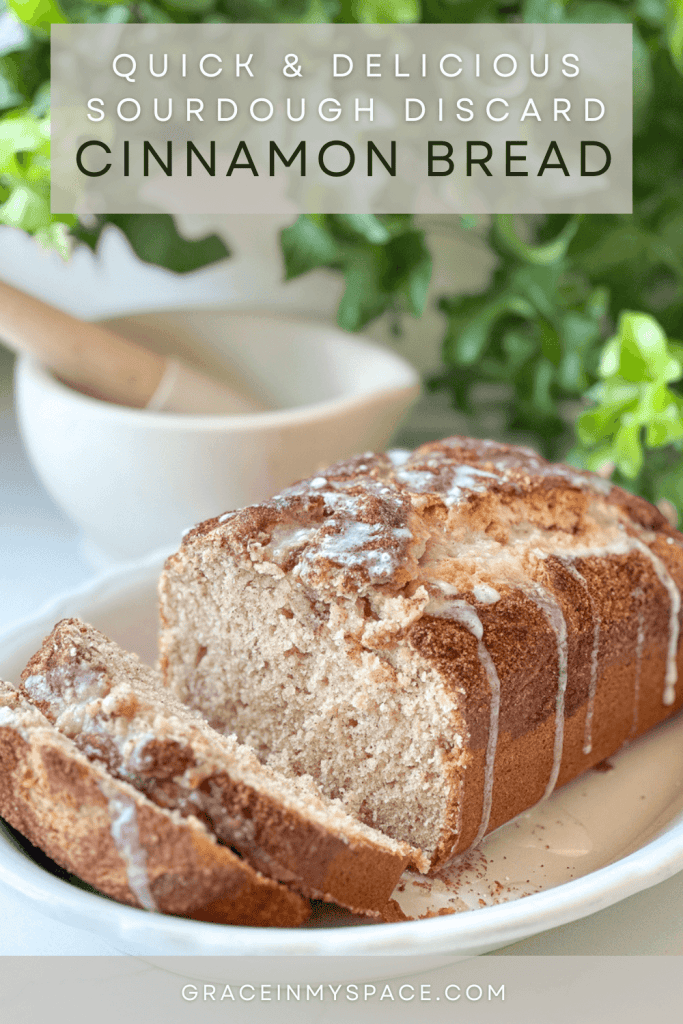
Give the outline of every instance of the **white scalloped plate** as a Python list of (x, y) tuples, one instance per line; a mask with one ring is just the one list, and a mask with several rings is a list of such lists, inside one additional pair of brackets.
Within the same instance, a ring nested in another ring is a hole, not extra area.
[[(594, 913), (683, 870), (683, 716), (679, 716), (611, 758), (612, 771), (591, 771), (555, 793), (551, 799), (490, 835), (474, 855), (433, 881), (405, 874), (394, 895), (407, 913), (416, 916), (429, 912), (438, 916), (403, 923), (378, 925), (323, 911), (310, 927), (297, 930), (257, 929), (216, 925), (148, 913), (121, 905), (74, 885), (41, 865), (0, 825), (0, 882), (20, 893), (39, 910), (55, 918), (98, 933), (116, 947), (141, 955), (389, 955), (468, 956), (486, 952)], [(156, 641), (156, 584), (164, 554), (158, 553), (140, 562), (123, 566), (58, 599), (0, 639), (0, 677), (14, 681), (59, 617), (79, 615), (148, 662), (154, 661)]]

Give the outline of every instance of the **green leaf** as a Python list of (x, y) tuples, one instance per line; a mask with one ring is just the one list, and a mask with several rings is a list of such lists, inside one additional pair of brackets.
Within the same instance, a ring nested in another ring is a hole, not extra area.
[(580, 352), (564, 351), (561, 357), (557, 373), (557, 382), (565, 393), (579, 396), (585, 392), (588, 382), (588, 378), (584, 368), (584, 361)]
[(643, 451), (641, 441), (641, 425), (636, 422), (623, 422), (616, 434), (613, 449), (614, 460), (619, 470), (628, 478), (635, 478), (641, 470), (643, 463)]
[(334, 265), (340, 257), (340, 250), (339, 246), (328, 230), (310, 217), (300, 216), (295, 223), (281, 231), (280, 237), (285, 266), (285, 280), (290, 280), (319, 267)]
[(577, 435), (582, 444), (591, 447), (604, 439), (613, 437), (619, 428), (620, 409), (616, 407), (603, 406), (598, 408), (584, 412), (577, 421)]
[(606, 315), (608, 310), (609, 298), (607, 289), (603, 287), (599, 287), (592, 291), (588, 297), (586, 304), (586, 312), (590, 319), (594, 321), (597, 329), (599, 323)]
[(549, 360), (543, 359), (537, 362), (534, 368), (532, 397), (534, 406), (539, 412), (552, 416), (556, 415), (557, 411), (552, 391), (552, 386), (555, 372), (553, 364)]
[(669, 353), (666, 335), (654, 318), (645, 314), (628, 312), (621, 315), (618, 336), (620, 348), (618, 372), (623, 379), (633, 381), (645, 379), (671, 382), (679, 379), (683, 374), (683, 365)]
[(649, 448), (659, 448), (673, 443), (683, 437), (683, 417), (680, 409), (672, 402), (666, 413), (649, 423), (646, 432), (646, 443)]
[(387, 292), (396, 292), (404, 297), (409, 312), (416, 317), (421, 316), (425, 305), (432, 272), (432, 262), (431, 255), (426, 245), (423, 232), (419, 231), (405, 232), (390, 240), (385, 249), (386, 270), (382, 280), (383, 286)]
[(667, 13), (667, 8), (669, 5), (669, 0), (636, 0), (634, 13), (639, 20), (651, 27), (659, 28), (666, 23)]
[(596, 386), (588, 392), (589, 396), (602, 405), (622, 408), (637, 400), (641, 389), (639, 383), (627, 383), (617, 376), (616, 377)]
[(679, 71), (683, 74), (683, 4), (678, 0), (669, 0), (667, 7), (667, 36), (669, 49), (672, 59)]
[(623, 23), (629, 21), (628, 12), (623, 10), (618, 4), (599, 0), (579, 0), (569, 4), (566, 15), (566, 20), (577, 24), (588, 23)]
[(366, 240), (371, 244), (382, 245), (389, 241), (391, 233), (377, 216), (369, 214), (345, 214), (336, 216), (336, 223), (348, 229), (349, 232)]
[(337, 319), (346, 330), (357, 330), (390, 308), (397, 314), (404, 308), (417, 317), (423, 312), (431, 273), (431, 256), (425, 244), (423, 232), (413, 228), (411, 218), (406, 215), (311, 215), (300, 218), (281, 233), (281, 239), (287, 280), (321, 266), (343, 270), (346, 286)]
[(96, 252), (101, 233), (106, 223), (111, 223), (118, 227), (127, 238), (134, 252), (144, 261), (156, 264), (177, 273), (188, 273), (225, 258), (230, 254), (223, 240), (213, 234), (194, 240), (188, 240), (179, 235), (172, 217), (165, 214), (109, 214), (104, 218), (100, 218), (95, 228), (90, 229), (80, 226), (74, 231), (76, 237)]
[(418, 21), (420, 17), (420, 0), (354, 0), (352, 7), (354, 20), (360, 23), (408, 23)]
[(620, 317), (618, 334), (605, 344), (599, 369), (606, 379), (589, 393), (597, 405), (581, 415), (577, 423), (577, 436), (583, 447), (584, 464), (593, 459), (590, 449), (605, 442), (611, 443), (611, 459), (626, 479), (635, 480), (645, 468), (644, 443), (648, 450), (662, 449), (680, 442), (683, 437), (683, 399), (671, 390), (668, 383), (680, 379), (682, 371), (678, 345), (669, 343), (661, 327), (654, 318), (643, 313), (627, 312)]
[(0, 76), (0, 111), (6, 110), (10, 108), (16, 107), (23, 102), (24, 96), (16, 90), (6, 78)]
[(43, 248), (50, 250), (56, 250), (66, 262), (71, 254), (72, 242), (68, 227), (76, 223), (76, 216), (60, 221), (53, 220), (47, 227), (38, 229), (35, 234), (36, 239)]
[(578, 353), (582, 353), (600, 339), (600, 332), (594, 316), (588, 316), (576, 310), (570, 310), (561, 318), (560, 327), (560, 333), (564, 347)]
[(540, 329), (541, 349), (544, 357), (553, 365), (558, 366), (562, 358), (562, 349), (559, 336), (555, 330), (545, 321), (541, 320), (539, 324)]
[(345, 272), (346, 287), (339, 306), (337, 320), (339, 326), (346, 330), (355, 331), (362, 329), (369, 321), (384, 312), (390, 301), (390, 297), (382, 286), (383, 264), (381, 253), (375, 249), (361, 253), (347, 268)]
[(501, 241), (509, 250), (520, 258), (532, 264), (547, 265), (556, 262), (565, 256), (569, 246), (578, 229), (580, 220), (577, 216), (570, 218), (560, 232), (552, 241), (539, 245), (531, 245), (520, 238), (515, 229), (515, 216), (498, 214), (494, 219), (498, 235)]
[(534, 308), (524, 299), (513, 294), (503, 295), (484, 306), (477, 316), (472, 317), (464, 328), (458, 332), (457, 336), (448, 339), (446, 353), (449, 358), (460, 365), (472, 365), (480, 358), (490, 341), (492, 330), (499, 321), (507, 317), (513, 317), (530, 320), (534, 318)]
[(565, 5), (564, 0), (526, 0), (522, 5), (522, 17), (524, 22), (529, 23), (561, 23), (564, 19), (564, 9)]
[(511, 283), (515, 291), (520, 293), (531, 302), (536, 311), (550, 323), (555, 324), (558, 318), (557, 295), (558, 279), (555, 266), (531, 266), (523, 265), (511, 274)]
[(0, 122), (0, 168), (5, 166), (8, 159), (16, 153), (34, 151), (43, 145), (49, 136), (49, 126), (46, 122), (42, 122), (28, 113), (21, 116), (12, 116), (3, 118)]
[(337, 5), (335, 0), (311, 0), (306, 10), (299, 20), (303, 23), (310, 23), (312, 24), (325, 23), (332, 20), (337, 12)]
[(21, 185), (13, 189), (8, 199), (0, 208), (0, 222), (11, 226), (20, 228), (30, 233), (34, 233), (43, 228), (47, 228), (51, 223), (51, 217), (49, 204), (45, 196), (28, 187)]
[(569, 464), (588, 469), (594, 472), (602, 473), (606, 466), (610, 468), (610, 477), (615, 467), (613, 446), (611, 442), (608, 444), (604, 444), (588, 452), (579, 448), (572, 449), (567, 455), (566, 460)]
[(163, 9), (147, 0), (143, 0), (136, 4), (136, 9), (139, 13), (140, 18), (143, 22), (153, 24), (164, 24), (169, 22), (169, 16)]
[(33, 98), (30, 110), (31, 116), (40, 120), (44, 119), (45, 126), (49, 129), (50, 95), (50, 83), (46, 82), (38, 89)]
[(538, 348), (538, 342), (523, 331), (512, 328), (504, 332), (502, 340), (502, 348), (507, 358), (507, 366), (513, 371), (518, 369), (531, 358)]
[(56, 0), (7, 0), (8, 5), (22, 22), (48, 35), (51, 24), (64, 24), (68, 21)]
[(621, 343), (620, 338), (616, 336), (607, 341), (603, 349), (599, 368), (599, 372), (602, 377), (607, 378), (616, 375), (619, 371), (620, 363)]
[(191, 21), (208, 13), (213, 10), (216, 5), (216, 0), (163, 0), (163, 5), (171, 12), (183, 16)]

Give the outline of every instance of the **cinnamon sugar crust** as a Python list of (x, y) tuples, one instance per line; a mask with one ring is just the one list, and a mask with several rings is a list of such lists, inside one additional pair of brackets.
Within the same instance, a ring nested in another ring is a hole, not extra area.
[(65, 619), (57, 624), (22, 674), (22, 693), (89, 758), (101, 762), (112, 775), (134, 786), (154, 803), (184, 816), (198, 817), (224, 843), (239, 851), (261, 873), (286, 883), (308, 897), (337, 902), (356, 912), (378, 916), (410, 858), (410, 850), (348, 816), (342, 807), (325, 798), (310, 780), (289, 780), (263, 767), (250, 749), (214, 731), (196, 712), (191, 712), (163, 688), (159, 675), (92, 627), (76, 619)]
[(587, 472), (548, 463), (530, 449), (458, 437), (423, 446), (412, 453), (367, 454), (337, 465), (265, 502), (205, 522), (187, 535), (179, 552), (169, 559), (161, 583), (161, 663), (167, 685), (184, 700), (254, 747), (262, 759), (293, 776), (306, 773), (366, 822), (421, 849), (433, 869), (681, 707), (680, 590), (683, 585), (683, 539), (654, 507)]
[(262, 876), (227, 848), (219, 845), (196, 818), (184, 818), (158, 807), (126, 783), (113, 779), (102, 766), (85, 758), (71, 741), (58, 733), (44, 716), (7, 683), (0, 683), (0, 813), (10, 824), (64, 868), (116, 900), (136, 907), (220, 923), (293, 927), (305, 922), (310, 910), (309, 903), (285, 887)]

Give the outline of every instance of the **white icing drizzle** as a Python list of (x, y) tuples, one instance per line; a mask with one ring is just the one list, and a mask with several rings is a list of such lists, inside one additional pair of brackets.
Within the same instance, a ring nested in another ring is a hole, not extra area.
[(558, 682), (556, 702), (556, 718), (552, 769), (542, 799), (547, 799), (553, 792), (557, 782), (561, 765), (564, 739), (564, 708), (567, 676), (568, 651), (566, 622), (560, 605), (548, 590), (539, 583), (530, 581), (530, 585), (524, 588), (524, 593), (542, 610), (556, 635), (558, 652)]
[(593, 645), (591, 657), (591, 672), (584, 728), (583, 754), (589, 754), (592, 750), (592, 725), (594, 714), (594, 708), (597, 689), (599, 648), (601, 627), (601, 619), (585, 578), (576, 567), (572, 560), (566, 556), (560, 559), (569, 573), (580, 583), (588, 597), (593, 624)]
[(634, 547), (650, 559), (658, 579), (666, 589), (670, 599), (669, 639), (665, 677), (665, 686), (663, 696), (663, 704), (668, 707), (674, 703), (678, 675), (677, 664), (677, 656), (679, 633), (679, 616), (681, 604), (681, 597), (680, 592), (665, 565), (647, 544), (637, 538), (630, 537)]
[(407, 486), (412, 491), (418, 493), (424, 493), (432, 490), (436, 490), (434, 474), (428, 470), (413, 470), (400, 468), (395, 474), (396, 479)]
[[(447, 507), (454, 505), (467, 494), (482, 492), (488, 489), (487, 480), (501, 480), (501, 474), (485, 470), (465, 463), (459, 464), (453, 463), (443, 466), (431, 459), (426, 468), (410, 468), (399, 464), (394, 475), (396, 480), (405, 485), (412, 491), (419, 494), (432, 491), (440, 494)], [(447, 470), (450, 478), (445, 493), (443, 489), (440, 471)]]
[(151, 892), (148, 873), (146, 852), (140, 842), (136, 806), (133, 800), (124, 796), (103, 780), (98, 784), (108, 802), (109, 812), (111, 820), (110, 831), (117, 849), (125, 864), (128, 886), (143, 909), (154, 912), (158, 909)]
[(485, 761), (485, 773), (482, 812), (479, 828), (472, 845), (477, 845), (485, 836), (490, 820), (494, 780), (495, 759), (498, 739), (500, 707), (500, 682), (496, 668), (483, 640), (483, 625), (475, 610), (466, 600), (442, 601), (437, 600), (429, 603), (424, 610), (428, 613), (433, 613), (452, 619), (465, 627), (477, 639), (478, 656), (485, 673), (490, 689), (490, 720)]
[(325, 511), (324, 520), (304, 526), (276, 527), (265, 554), (277, 564), (286, 560), (291, 552), (296, 551), (296, 563), (291, 570), (292, 574), (308, 582), (319, 570), (320, 562), (328, 560), (342, 569), (350, 571), (365, 570), (372, 581), (383, 583), (399, 568), (413, 535), (408, 526), (390, 525), (389, 519), (365, 521), (365, 516), (379, 498), (393, 518), (404, 519), (406, 511), (407, 500), (382, 481), (367, 479), (363, 494), (356, 493), (353, 482), (348, 486), (342, 481), (324, 481), (325, 487), (311, 489), (309, 481), (292, 487), (283, 500), (288, 501), (300, 494), (308, 492), (323, 500)]
[(643, 590), (639, 587), (634, 590), (634, 596), (638, 602), (638, 620), (635, 659), (635, 672), (633, 706), (633, 715), (630, 736), (632, 739), (636, 734), (638, 723), (641, 672), (642, 664), (642, 655), (644, 639), (644, 623)]
[(409, 449), (392, 449), (387, 451), (387, 456), (393, 466), (398, 466), (402, 465), (411, 457), (412, 453)]
[(478, 602), (482, 604), (496, 604), (501, 598), (500, 593), (492, 587), (485, 584), (473, 586), (472, 591), (473, 595)]
[(277, 562), (285, 560), (291, 551), (304, 545), (314, 537), (319, 529), (316, 526), (291, 529), (288, 528), (284, 530), (278, 529), (273, 533), (271, 540), (270, 552), (273, 559)]
[(474, 466), (462, 464), (453, 466), (453, 473), (449, 488), (444, 499), (447, 506), (457, 503), (467, 493), (486, 491), (487, 485), (482, 478), (492, 479), (496, 480), (500, 479), (500, 474), (489, 472)]
[(33, 674), (26, 677), (23, 684), (23, 688), (26, 693), (33, 702), (45, 702), (52, 703), (54, 695), (50, 686), (48, 686), (45, 676), (41, 674)]
[(5, 727), (5, 726), (16, 727), (17, 719), (17, 712), (15, 708), (7, 705), (2, 705), (0, 708), (0, 726)]
[(580, 489), (585, 488), (601, 495), (609, 495), (614, 486), (609, 479), (605, 479), (596, 474), (579, 470), (569, 466), (551, 464), (545, 467), (539, 467), (541, 474), (545, 476), (558, 476), (565, 479), (570, 483)]
[(49, 671), (48, 676), (41, 674), (30, 675), (24, 680), (23, 688), (32, 702), (45, 702), (54, 707), (83, 707), (92, 700), (101, 696), (103, 688), (106, 684), (106, 673), (101, 667), (92, 668), (87, 661), (80, 659), (69, 665), (57, 665)]

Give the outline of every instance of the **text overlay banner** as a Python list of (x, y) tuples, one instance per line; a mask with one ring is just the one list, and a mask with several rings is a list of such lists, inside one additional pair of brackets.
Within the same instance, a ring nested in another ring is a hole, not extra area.
[(632, 144), (631, 25), (205, 25), (54, 25), (52, 33), (52, 209), (61, 213), (324, 213), (631, 212)]

